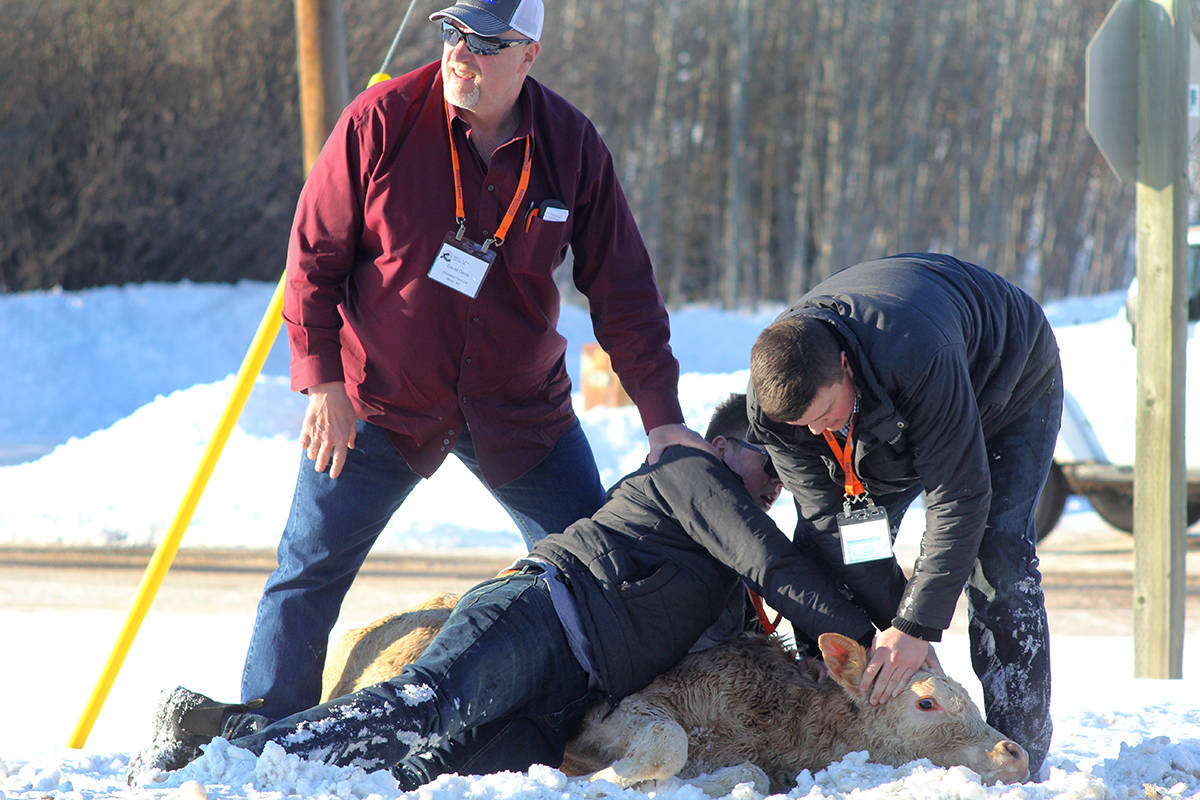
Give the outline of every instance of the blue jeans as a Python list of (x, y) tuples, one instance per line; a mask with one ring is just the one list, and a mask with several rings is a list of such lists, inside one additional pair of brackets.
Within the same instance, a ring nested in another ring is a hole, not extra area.
[[(265, 698), (261, 712), (267, 719), (278, 719), (315, 705), (320, 700), (321, 680), (329, 634), (338, 617), (342, 601), (380, 532), (420, 480), (380, 427), (359, 421), (355, 448), (349, 451), (344, 470), (335, 481), (325, 472), (316, 472), (306, 454), (302, 458), (291, 511), (278, 548), (278, 566), (267, 580), (248, 649), (242, 680), (242, 700)], [(551, 532), (559, 532), (578, 519), (591, 515), (605, 500), (592, 452), (577, 421), (541, 463), (519, 478), (491, 492), (516, 522), (528, 544)], [(453, 451), (478, 478), (480, 474), (471, 439), (464, 432)]]
[[(602, 695), (589, 687), (589, 676), (574, 657), (550, 599), (545, 582), (535, 572), (525, 571), (482, 583), (465, 594), (424, 654), (395, 678), (274, 722), (256, 733), (232, 739), (232, 744), (260, 753), (268, 741), (276, 742), (289, 752), (335, 765), (393, 769), (404, 786), (426, 782), (448, 768), (436, 758), (422, 762), (421, 757), (450, 739), (455, 742), (455, 768), (468, 770), (474, 755), (486, 771), (523, 770), (540, 760), (559, 765), (567, 741), (576, 731), (586, 709)], [(510, 722), (521, 735), (535, 730), (540, 739), (524, 749), (503, 734)], [(502, 754), (470, 751), (474, 748), (484, 749), (508, 738)], [(477, 730), (486, 735), (471, 738)], [(410, 769), (420, 774), (414, 781)]]

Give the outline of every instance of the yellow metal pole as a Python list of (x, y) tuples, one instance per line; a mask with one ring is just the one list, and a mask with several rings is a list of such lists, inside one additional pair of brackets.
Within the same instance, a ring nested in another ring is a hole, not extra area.
[[(242, 411), (281, 326), (285, 273), (281, 278), (238, 373), (235, 387), (169, 530), (148, 564), (129, 614), (68, 744), (70, 748), (82, 748), (87, 739), (136, 635), (170, 566), (218, 459)], [(323, 140), (346, 101), (345, 97), (337, 97), (339, 84), (344, 84), (345, 52), (340, 5), (296, 0), (296, 9), (303, 126), (305, 175), (310, 171)], [(390, 50), (380, 72), (371, 77), (368, 87), (390, 78), (384, 71), (391, 56)], [(323, 113), (324, 126), (311, 124), (308, 108)], [(413, 6), (412, 1), (393, 42), (393, 50)], [(305, 80), (319, 74), (321, 81)]]
[(234, 390), (210, 440), (201, 461), (168, 531), (148, 564), (129, 614), (68, 744), (70, 748), (82, 748), (86, 741), (137, 633), (169, 568), (220, 455), (242, 411), (281, 326), (285, 274), (280, 280), (238, 373)]

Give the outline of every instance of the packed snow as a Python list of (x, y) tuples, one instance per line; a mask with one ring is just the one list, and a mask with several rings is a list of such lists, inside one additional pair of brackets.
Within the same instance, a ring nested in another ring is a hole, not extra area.
[[(233, 388), (235, 373), (275, 286), (247, 281), (237, 285), (149, 285), (0, 295), (0, 365), (8, 385), (0, 442), (0, 545), (123, 547), (161, 542)], [(272, 748), (257, 758), (217, 740), (201, 759), (161, 784), (130, 789), (124, 780), (131, 753), (149, 740), (149, 712), (159, 691), (179, 683), (233, 698), (254, 608), (236, 614), (203, 608), (151, 613), (138, 639), (143, 658), (130, 658), (87, 746), (75, 751), (64, 746), (124, 616), (110, 612), (41, 609), (34, 596), (0, 606), (0, 799), (121, 797), (178, 799), (311, 797), (390, 798), (400, 795), (389, 775), (306, 763)], [(965, 768), (941, 769), (920, 761), (898, 768), (876, 765), (860, 752), (813, 774), (800, 774), (788, 798), (833, 798), (1200, 798), (1200, 675), (1194, 647), (1186, 647), (1183, 680), (1133, 680), (1133, 641), (1127, 637), (1053, 636), (1055, 738), (1044, 775), (1023, 785), (990, 787)], [(288, 389), (286, 344), (280, 335), (189, 526), (182, 546), (273, 548), (285, 518), (300, 454), (296, 436), (306, 403)], [(1132, 461), (1134, 356), (1118, 294), (1059, 302), (1047, 308), (1063, 349), (1066, 386), (1085, 409), (1108, 456), (1115, 462)], [(453, 459), (432, 479), (422, 483), (380, 538), (378, 551), (520, 555), (522, 541), (501, 509)], [(688, 423), (702, 430), (713, 406), (728, 393), (745, 389), (749, 345), (780, 308), (738, 313), (688, 307), (672, 312), (673, 346), (683, 368), (680, 390)], [(647, 793), (581, 783), (547, 767), (535, 767), (526, 773), (444, 777), (415, 793), (422, 800), (593, 800), (608, 797), (637, 800)], [(644, 437), (633, 408), (584, 408), (578, 394), (575, 402), (606, 483), (635, 468), (645, 455)], [(578, 387), (580, 345), (592, 339), (586, 310), (566, 305), (558, 328), (568, 340), (568, 370)], [(980, 701), (963, 636), (950, 634), (937, 649), (943, 663)], [(199, 661), (174, 646), (152, 650), (155, 642), (178, 641), (181, 627), (188, 636), (227, 643)], [(700, 800), (695, 788), (667, 785), (648, 794), (672, 800)], [(772, 512), (786, 530), (794, 516), (786, 499)], [(919, 536), (920, 514), (910, 514), (903, 536)], [(1200, 436), (1188, 445), (1190, 463), (1200, 463)], [(1191, 356), (1189, 385), (1200, 377), (1200, 356)], [(1067, 517), (1089, 513), (1085, 502), (1072, 500)], [(758, 800), (744, 785), (732, 793), (736, 800)]]

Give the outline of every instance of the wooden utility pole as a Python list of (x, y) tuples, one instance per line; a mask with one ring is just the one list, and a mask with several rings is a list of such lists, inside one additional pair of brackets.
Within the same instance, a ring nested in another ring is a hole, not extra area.
[(304, 173), (308, 174), (337, 118), (349, 101), (349, 87), (343, 0), (294, 0), (302, 131), (302, 146)]
[(733, 29), (737, 32), (737, 45), (734, 57), (733, 79), (730, 83), (730, 136), (726, 218), (725, 265), (721, 299), (723, 308), (737, 307), (743, 293), (742, 278), (748, 271), (748, 261), (744, 253), (742, 228), (745, 224), (744, 207), (747, 181), (743, 166), (745, 148), (747, 108), (747, 89), (750, 67), (750, 25), (749, 0), (736, 0)]
[(1184, 452), (1186, 314), (1186, 112), (1191, 0), (1140, 0), (1139, 25), (1136, 206), (1138, 298), (1137, 387), (1134, 506), (1134, 593), (1135, 677), (1181, 678), (1186, 582), (1184, 540), (1187, 466)]
[(1087, 127), (1119, 179), (1136, 181), (1137, 277), (1137, 365), (1135, 429), (1133, 611), (1136, 678), (1181, 678), (1186, 579), (1185, 544), (1186, 463), (1184, 450), (1186, 309), (1186, 146), (1189, 57), (1192, 44), (1190, 0), (1117, 0), (1089, 45), (1087, 57)]

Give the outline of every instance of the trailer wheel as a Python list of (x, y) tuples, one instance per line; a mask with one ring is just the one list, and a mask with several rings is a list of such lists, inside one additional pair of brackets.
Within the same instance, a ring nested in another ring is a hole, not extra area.
[(1126, 533), (1132, 533), (1133, 527), (1133, 517), (1132, 498), (1120, 492), (1097, 490), (1092, 490), (1086, 496), (1092, 507), (1103, 520), (1112, 526)]
[(1070, 493), (1070, 489), (1060, 467), (1056, 464), (1052, 464), (1041, 492), (1035, 511), (1034, 516), (1036, 536), (1039, 542), (1052, 531), (1063, 513), (1066, 500)]
[[(1087, 494), (1087, 498), (1098, 515), (1112, 526), (1126, 533), (1133, 533), (1133, 515), (1132, 498), (1120, 492), (1093, 491)], [(1188, 503), (1186, 509), (1186, 524), (1190, 526), (1200, 519), (1200, 501)]]

